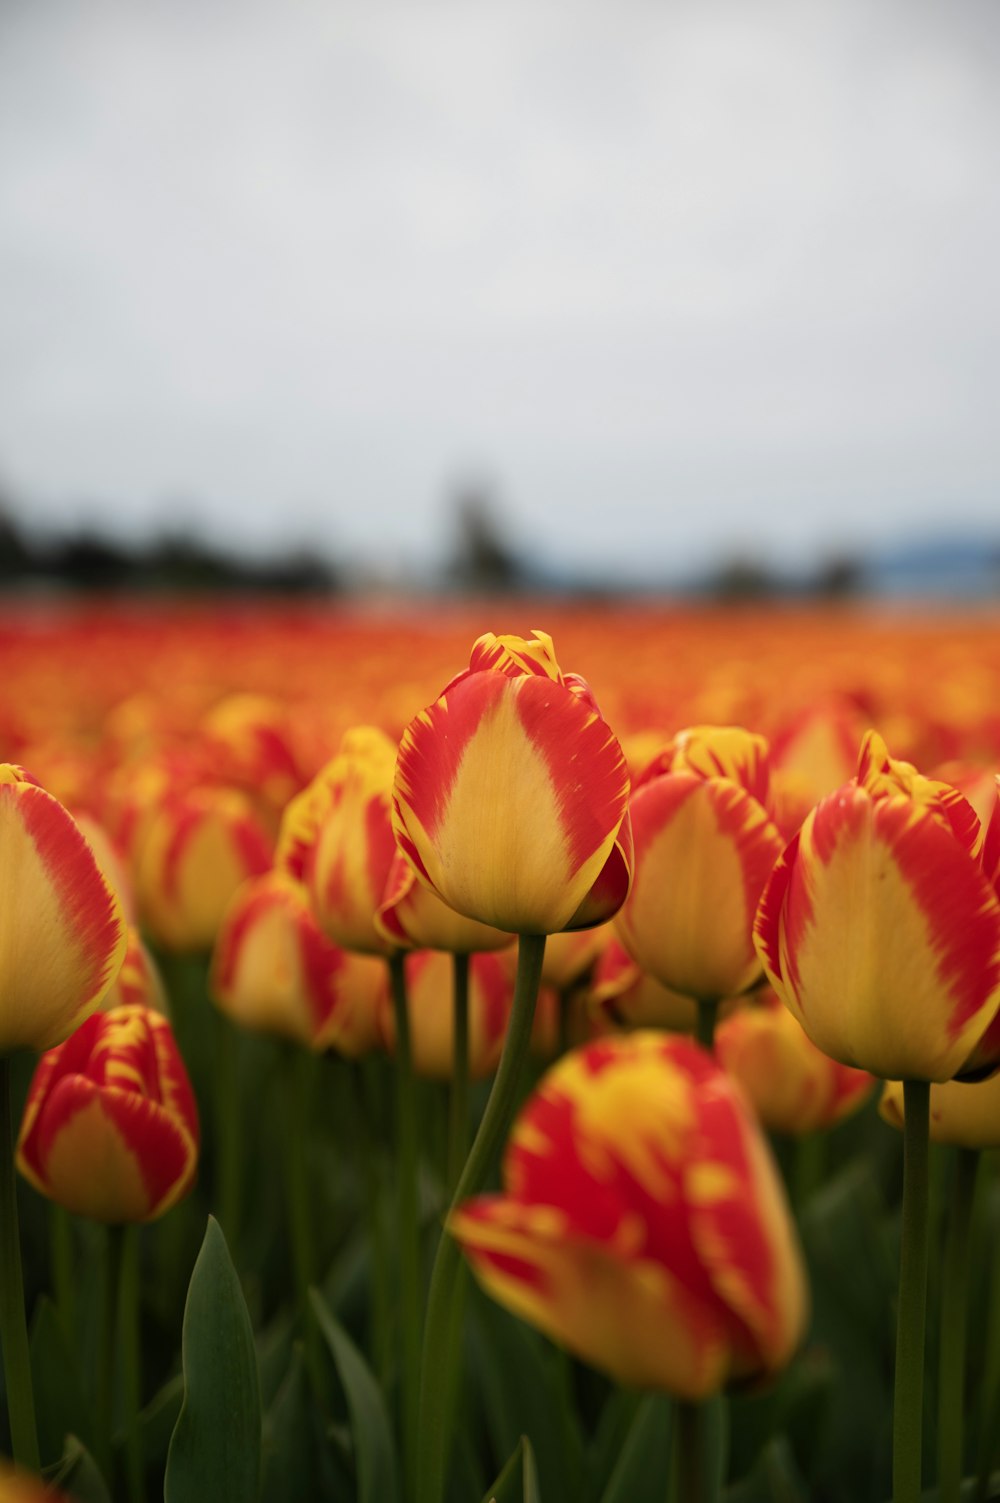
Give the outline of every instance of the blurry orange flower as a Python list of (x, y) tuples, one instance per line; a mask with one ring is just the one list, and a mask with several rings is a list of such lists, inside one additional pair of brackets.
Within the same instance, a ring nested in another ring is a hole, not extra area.
[(87, 842), (66, 810), (17, 766), (0, 765), (0, 1054), (22, 1047), (46, 1049), (61, 1041), (98, 1005), (119, 970), (126, 948), (126, 934), (120, 902), (102, 874)]
[(347, 949), (386, 955), (398, 947), (376, 928), (375, 917), (384, 897), (395, 848), (388, 810), (396, 755), (395, 744), (375, 726), (357, 726), (345, 733), (338, 753), (285, 809), (274, 865), (303, 883), (308, 891), (321, 929), (335, 942)]
[(765, 1128), (790, 1135), (803, 1135), (832, 1126), (862, 1106), (876, 1086), (874, 1076), (834, 1061), (813, 1044), (794, 1017), (770, 991), (763, 1000), (739, 1008), (716, 1028), (714, 1048), (719, 1063), (740, 1084)]
[(198, 1155), (199, 1133), (194, 1097), (168, 1022), (158, 1014), (139, 1005), (91, 1015), (66, 1042), (42, 1055), (30, 1087), (17, 1145), (17, 1168), (39, 1191), (75, 1214), (110, 1223), (145, 1222), (159, 1217), (187, 1194), (194, 1182)]
[(537, 631), (532, 639), (486, 634), (474, 643), (469, 668), (450, 682), (437, 700), (408, 726), (401, 742), (393, 794), (393, 821), (398, 841), (423, 881), (458, 913), (508, 932), (541, 934), (592, 926), (612, 916), (625, 898), (630, 882), (631, 852), (627, 811), (628, 776), (621, 748), (603, 720), (585, 683), (575, 675), (561, 673), (548, 635)]
[[(419, 1077), (450, 1080), (454, 1067), (453, 958), (440, 951), (421, 951), (407, 956), (405, 963), (413, 1069)], [(492, 953), (476, 953), (469, 958), (468, 1014), (469, 1020), (469, 1072), (472, 1079), (486, 1078), (496, 1068), (501, 1052), (512, 999), (512, 986), (508, 968)], [(382, 1037), (389, 1052), (395, 1047), (394, 1015), (390, 999), (386, 994), (380, 1002), (379, 1018)]]
[(384, 961), (340, 949), (320, 931), (304, 889), (284, 872), (272, 872), (243, 884), (225, 916), (213, 955), (209, 990), (218, 1007), (243, 1028), (283, 1035), (317, 1051), (332, 1047), (353, 1058), (379, 1045), (377, 1011), (389, 985)]
[(594, 1043), (567, 1056), (548, 1073), (516, 1123), (504, 1161), (505, 1194), (480, 1197), (457, 1208), (448, 1222), (483, 1285), (497, 1300), (621, 1382), (666, 1390), (686, 1399), (701, 1399), (727, 1384), (775, 1372), (787, 1364), (805, 1329), (807, 1302), (805, 1275), (793, 1225), (777, 1173), (759, 1128), (728, 1079), (706, 1052), (687, 1040), (643, 1032)]

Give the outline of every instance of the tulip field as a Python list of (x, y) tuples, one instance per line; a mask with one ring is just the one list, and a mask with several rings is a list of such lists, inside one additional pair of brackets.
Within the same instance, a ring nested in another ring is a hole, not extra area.
[(0, 1131), (0, 1503), (490, 1503), (985, 1503), (1000, 1491), (1000, 617), (986, 612), (575, 604), (517, 601), (412, 606), (27, 602), (0, 610), (5, 693), (0, 708)]

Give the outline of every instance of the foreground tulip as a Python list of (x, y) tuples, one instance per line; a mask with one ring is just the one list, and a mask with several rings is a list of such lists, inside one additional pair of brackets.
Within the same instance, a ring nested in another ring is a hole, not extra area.
[(23, 1175), (43, 1194), (74, 1213), (112, 1224), (150, 1221), (162, 1215), (188, 1193), (194, 1181), (198, 1155), (199, 1131), (194, 1097), (169, 1025), (162, 1016), (139, 1005), (92, 1015), (65, 1043), (47, 1052), (40, 1061), (30, 1087), (17, 1146), (17, 1165)]
[(243, 1028), (284, 1036), (318, 1052), (331, 1046), (352, 1058), (367, 1052), (379, 1044), (378, 1011), (383, 999), (388, 1002), (387, 970), (380, 959), (343, 950), (326, 937), (319, 928), (303, 887), (283, 872), (273, 872), (243, 884), (224, 918), (213, 955), (209, 992), (221, 1010)]
[(767, 746), (763, 738), (736, 727), (706, 727), (683, 731), (639, 778), (631, 803), (635, 859), (634, 889), (615, 923), (622, 943), (641, 968), (669, 989), (709, 1004), (745, 991), (760, 978), (761, 966), (753, 947), (752, 930), (757, 901), (784, 843), (767, 808), (768, 780)]
[(822, 800), (784, 851), (763, 893), (754, 931), (757, 949), (773, 988), (820, 1049), (836, 1059), (890, 1080), (949, 1080), (967, 1065), (1000, 1005), (1000, 901), (981, 864), (981, 824), (958, 791), (920, 775), (910, 764), (890, 758), (880, 736), (870, 731), (862, 743), (857, 779)]
[(0, 773), (0, 1055), (20, 1048), (47, 1049), (63, 1040), (101, 1001), (122, 963), (126, 947), (126, 931), (120, 903), (101, 872), (87, 842), (66, 810), (19, 768), (2, 763)]
[(467, 917), (512, 933), (547, 934), (594, 925), (614, 915), (629, 891), (631, 851), (627, 816), (628, 776), (621, 748), (599, 713), (584, 681), (560, 671), (549, 636), (539, 632), (531, 639), (485, 635), (473, 647), (469, 665), (403, 733), (393, 791), (393, 820), (397, 840), (421, 879), (450, 906)]
[(719, 1063), (739, 1084), (753, 1106), (761, 1122), (768, 1130), (798, 1137), (830, 1128), (863, 1105), (875, 1087), (874, 1076), (834, 1061), (814, 1045), (794, 1017), (772, 993), (759, 1002), (741, 1007), (717, 1027), (714, 1046)]
[(448, 1222), (484, 1288), (503, 1304), (623, 1383), (657, 1388), (696, 1401), (727, 1385), (777, 1372), (788, 1362), (804, 1332), (807, 1302), (804, 1268), (779, 1178), (759, 1129), (726, 1076), (703, 1050), (686, 1040), (643, 1032), (598, 1042), (568, 1056), (549, 1072), (517, 1121), (504, 1160), (505, 1194), (480, 1197), (458, 1207)]

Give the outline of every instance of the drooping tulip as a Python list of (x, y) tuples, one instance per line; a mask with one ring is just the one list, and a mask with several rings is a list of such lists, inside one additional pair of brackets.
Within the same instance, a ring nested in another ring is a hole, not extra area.
[(758, 898), (784, 843), (769, 813), (767, 744), (764, 738), (737, 727), (702, 726), (683, 731), (640, 776), (630, 804), (635, 852), (635, 875), (632, 891), (615, 923), (620, 941), (640, 967), (670, 990), (707, 1002), (737, 995), (755, 985), (762, 968), (754, 949), (752, 931)]
[(469, 669), (450, 681), (439, 698), (407, 727), (401, 742), (393, 791), (393, 822), (398, 842), (422, 880), (460, 914), (511, 933), (544, 934), (592, 926), (614, 915), (627, 894), (632, 864), (627, 810), (628, 776), (620, 746), (603, 720), (584, 681), (559, 669), (550, 637), (537, 631), (532, 639), (483, 635), (473, 646)]
[(810, 815), (779, 860), (762, 896), (755, 927), (755, 943), (772, 986), (815, 1044), (835, 1059), (889, 1079), (945, 1081), (967, 1067), (1000, 1004), (1000, 900), (982, 866), (982, 828), (972, 808), (954, 788), (922, 776), (909, 764), (890, 757), (880, 735), (870, 731), (863, 740), (856, 779), (825, 798)]
[(200, 1134), (194, 1097), (168, 1021), (143, 1006), (130, 1006), (90, 1016), (66, 1042), (42, 1055), (30, 1087), (17, 1144), (17, 1167), (36, 1189), (75, 1214), (114, 1224), (151, 1221), (162, 1215), (188, 1193), (195, 1179)]
[(319, 928), (303, 887), (285, 873), (275, 871), (249, 881), (238, 891), (224, 919), (213, 954), (209, 990), (218, 1007), (243, 1028), (286, 1036), (318, 1052), (331, 1046), (351, 1058), (369, 1051), (379, 1044), (378, 1009), (388, 989), (385, 963), (377, 958), (347, 951), (334, 944)]
[(708, 1054), (687, 1040), (640, 1031), (575, 1050), (552, 1069), (524, 1108), (507, 1146), (503, 1194), (476, 1198), (455, 1210), (448, 1222), (484, 1288), (498, 1301), (622, 1383), (663, 1389), (688, 1400), (702, 1399), (730, 1382), (750, 1380), (781, 1370), (803, 1335), (807, 1304), (805, 1275), (793, 1225), (767, 1144), (737, 1090)]
[(100, 871), (90, 847), (67, 811), (20, 768), (0, 763), (0, 1055), (22, 1047), (46, 1050), (65, 1039), (100, 1003), (121, 965), (126, 949), (126, 928), (119, 900)]

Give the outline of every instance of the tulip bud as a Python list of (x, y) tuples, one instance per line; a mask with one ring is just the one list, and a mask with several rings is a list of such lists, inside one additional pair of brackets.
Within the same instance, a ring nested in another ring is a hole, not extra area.
[(615, 923), (621, 943), (641, 968), (670, 990), (710, 1002), (749, 990), (761, 976), (761, 964), (753, 948), (752, 929), (758, 899), (783, 843), (769, 812), (767, 744), (762, 737), (735, 727), (698, 727), (681, 732), (640, 778), (631, 802), (635, 861), (634, 889)]
[(487, 1291), (501, 1303), (622, 1383), (663, 1389), (685, 1399), (700, 1400), (724, 1386), (777, 1372), (789, 1361), (805, 1329), (807, 1306), (805, 1273), (792, 1221), (768, 1146), (738, 1092), (706, 1052), (687, 1040), (643, 1032), (595, 1043), (568, 1055), (548, 1073), (516, 1123), (504, 1159), (504, 1194), (475, 1198), (454, 1211), (448, 1223)]
[(0, 763), (0, 845), (4, 888), (0, 922), (0, 1054), (24, 1047), (44, 1050), (63, 1040), (100, 1002), (121, 966), (126, 947), (126, 932), (119, 900), (100, 871), (90, 847), (66, 810), (18, 767)]
[(593, 926), (615, 913), (628, 893), (631, 850), (627, 814), (628, 776), (621, 747), (601, 718), (586, 683), (559, 670), (549, 636), (537, 632), (533, 639), (484, 635), (473, 646), (469, 669), (449, 682), (437, 701), (413, 720), (402, 736), (393, 791), (393, 821), (397, 840), (423, 882), (460, 914), (509, 932), (543, 934)]
[(187, 1194), (195, 1180), (199, 1135), (194, 1096), (169, 1025), (163, 1017), (139, 1005), (91, 1015), (67, 1041), (42, 1055), (29, 1090), (17, 1146), (17, 1167), (37, 1190), (75, 1214), (110, 1223), (147, 1222), (159, 1217)]

